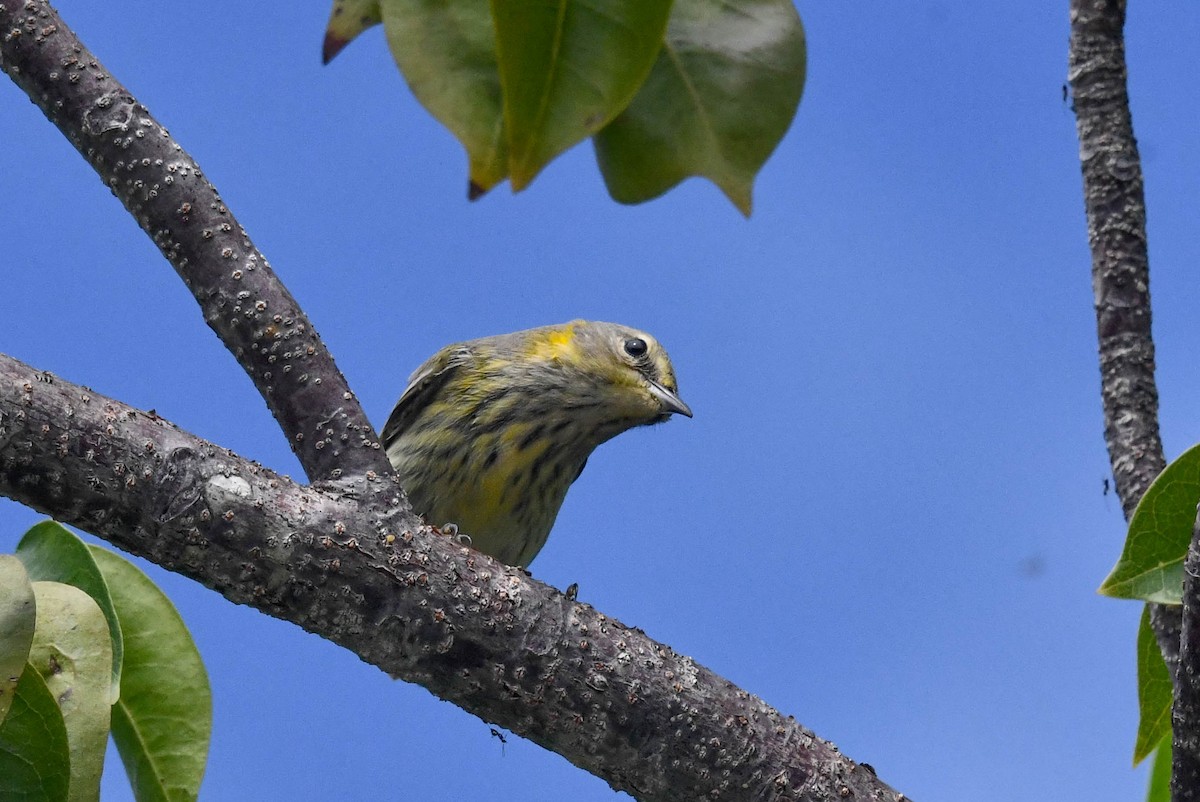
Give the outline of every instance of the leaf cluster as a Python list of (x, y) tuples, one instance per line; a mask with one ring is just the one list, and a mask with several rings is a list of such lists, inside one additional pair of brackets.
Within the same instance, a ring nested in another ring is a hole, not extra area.
[(322, 53), (326, 63), (365, 30), (382, 22), (393, 57), (417, 99), (462, 142), (469, 160), (469, 197), (477, 198), (507, 178), (516, 192), (526, 187), (554, 157), (591, 136), (598, 164), (612, 198), (624, 203), (637, 203), (657, 197), (690, 176), (704, 176), (714, 182), (743, 214), (750, 215), (753, 179), (786, 132), (798, 106), (805, 78), (806, 49), (803, 29), (792, 0), (619, 0), (602, 3), (572, 0), (544, 3), (512, 0), (335, 0)]
[[(1164, 469), (1142, 497), (1131, 519), (1122, 554), (1098, 590), (1105, 596), (1178, 606), (1182, 602), (1184, 563), (1197, 519), (1197, 506), (1200, 501), (1200, 444), (1186, 451)], [(1173, 694), (1171, 678), (1152, 630), (1148, 608), (1143, 612), (1137, 638), (1139, 723), (1134, 752), (1135, 765), (1158, 749), (1156, 764), (1170, 765), (1171, 709)]]
[(0, 555), (0, 798), (79, 802), (98, 799), (107, 739), (111, 732), (138, 801), (196, 800), (206, 760), (211, 727), (211, 698), (206, 674), (194, 644), (173, 605), (139, 568), (111, 551), (88, 545), (56, 522), (46, 521), (31, 528), (19, 543), (15, 555)]

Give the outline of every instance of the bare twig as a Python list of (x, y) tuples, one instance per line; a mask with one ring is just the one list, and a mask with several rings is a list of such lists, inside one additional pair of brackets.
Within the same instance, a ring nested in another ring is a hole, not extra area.
[(371, 424), (312, 325), (192, 159), (144, 107), (88, 51), (47, 2), (5, 0), (0, 3), (0, 66), (29, 96), (88, 161), (176, 269), (199, 303), (205, 319), (254, 381), (280, 425), (310, 480), (329, 480), (344, 475), (391, 471)]
[(437, 536), (423, 536), (406, 528), (412, 517), (394, 504), (398, 491), (393, 477), (364, 477), (323, 488), (303, 487), (163, 421), (0, 355), (0, 492), (207, 585), (233, 601), (250, 605), (336, 642), (397, 677), (419, 684), (477, 716), (526, 736), (642, 800), (898, 800), (893, 790), (801, 725), (670, 648), (496, 561)]

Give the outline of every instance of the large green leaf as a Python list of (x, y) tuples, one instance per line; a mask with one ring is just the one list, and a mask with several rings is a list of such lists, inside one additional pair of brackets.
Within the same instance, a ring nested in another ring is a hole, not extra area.
[(1173, 697), (1172, 681), (1150, 624), (1150, 613), (1148, 605), (1143, 611), (1137, 637), (1137, 673), (1139, 708), (1139, 724), (1135, 743), (1134, 760), (1135, 766), (1156, 749), (1165, 736), (1169, 737), (1171, 732), (1171, 712)]
[(99, 789), (109, 731), (112, 652), (107, 621), (99, 606), (88, 594), (76, 587), (58, 582), (39, 581), (32, 584), (37, 600), (37, 627), (28, 663), (42, 675), (53, 698), (57, 700), (67, 732), (70, 755), (70, 801), (75, 802), (92, 802), (99, 799)]
[(87, 593), (99, 606), (107, 621), (112, 656), (111, 683), (107, 701), (110, 705), (117, 700), (119, 694), (123, 647), (121, 628), (107, 584), (88, 547), (82, 540), (57, 522), (49, 520), (37, 524), (26, 532), (17, 546), (16, 554), (25, 565), (30, 577), (35, 580), (53, 581), (71, 585)]
[(515, 191), (524, 188), (551, 159), (599, 130), (627, 106), (648, 74), (662, 45), (672, 1), (668, 0), (491, 0), (500, 80), (503, 90), (504, 120), (508, 136), (510, 180)]
[(27, 661), (34, 634), (36, 615), (36, 602), (32, 587), (23, 564), (13, 555), (0, 555), (0, 724), (4, 720), (11, 705)]
[(1180, 604), (1182, 595), (1183, 563), (1197, 517), (1197, 504), (1200, 499), (1200, 444), (1185, 452), (1163, 470), (1143, 496), (1132, 517), (1123, 551), (1117, 563), (1099, 589), (1101, 594), (1119, 598), (1127, 598), (1166, 604)]
[(195, 645), (171, 602), (138, 568), (114, 553), (92, 546), (92, 553), (107, 581), (122, 628), (125, 646), (121, 697), (113, 708), (112, 733), (139, 802), (154, 800), (196, 800), (203, 775), (211, 729), (211, 697), (207, 676)]
[(620, 202), (635, 203), (656, 197), (690, 176), (704, 176), (715, 182), (744, 215), (751, 214), (753, 179), (790, 126), (801, 96), (805, 77), (806, 52), (804, 31), (792, 0), (676, 0), (666, 33), (666, 43), (646, 82), (625, 111), (594, 138), (597, 159), (611, 195)]
[(27, 802), (64, 802), (68, 799), (70, 776), (70, 756), (66, 730), (60, 710), (39, 672), (28, 666), (22, 674), (8, 715), (0, 726), (0, 799)]
[(504, 130), (500, 81), (496, 58), (495, 35), (488, 0), (381, 0), (380, 7), (390, 50), (413, 93), (426, 109), (458, 138), (468, 153), (470, 177), (469, 196), (478, 197), (508, 176), (508, 156)]

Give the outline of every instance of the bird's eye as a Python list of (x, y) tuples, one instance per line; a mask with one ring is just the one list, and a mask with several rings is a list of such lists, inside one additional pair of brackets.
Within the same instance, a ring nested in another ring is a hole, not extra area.
[(631, 338), (624, 341), (624, 349), (627, 354), (632, 357), (637, 358), (643, 357), (648, 351), (648, 346), (645, 340), (638, 338)]

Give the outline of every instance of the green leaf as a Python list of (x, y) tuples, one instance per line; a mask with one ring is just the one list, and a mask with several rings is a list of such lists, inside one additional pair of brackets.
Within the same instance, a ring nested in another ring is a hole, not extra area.
[(805, 81), (806, 47), (802, 23), (791, 0), (677, 0), (667, 27), (666, 42), (647, 80), (627, 109), (594, 138), (597, 159), (611, 196), (621, 203), (637, 203), (657, 197), (689, 176), (705, 176), (714, 182), (741, 212), (751, 214), (753, 179), (791, 125)]
[(36, 600), (24, 565), (13, 555), (0, 555), (0, 724), (4, 721), (14, 697), (22, 673), (25, 667), (34, 635), (36, 615)]
[(1155, 752), (1148, 785), (1147, 802), (1170, 802), (1171, 798), (1170, 789), (1170, 783), (1172, 764), (1172, 740), (1170, 734), (1162, 740)]
[(112, 654), (111, 685), (108, 697), (108, 704), (116, 703), (120, 690), (123, 641), (121, 629), (108, 586), (87, 545), (79, 538), (57, 522), (47, 520), (36, 525), (27, 531), (18, 544), (16, 552), (33, 580), (55, 581), (74, 586), (88, 594), (99, 606), (106, 618), (109, 631)]
[(99, 606), (88, 594), (76, 587), (56, 582), (39, 581), (32, 583), (37, 602), (37, 626), (28, 664), (40, 673), (53, 697), (58, 703), (66, 729), (70, 755), (70, 801), (79, 802), (99, 800), (99, 789), (109, 731), (112, 651), (107, 621)]
[(1143, 609), (1137, 637), (1137, 664), (1139, 711), (1139, 723), (1135, 745), (1133, 762), (1135, 766), (1157, 748), (1165, 735), (1169, 738), (1171, 731), (1171, 713), (1173, 697), (1172, 681), (1150, 624), (1150, 611), (1148, 606)]
[(663, 44), (671, 0), (491, 0), (500, 80), (503, 91), (504, 121), (508, 135), (510, 180), (515, 191), (522, 190), (551, 159), (599, 130), (627, 106), (648, 74)]
[(92, 546), (92, 554), (107, 580), (124, 635), (125, 647), (121, 698), (113, 708), (112, 733), (139, 802), (154, 800), (196, 800), (204, 771), (211, 728), (211, 697), (207, 676), (196, 647), (172, 603), (138, 568), (114, 553)]
[(1168, 604), (1180, 604), (1182, 595), (1183, 564), (1197, 517), (1197, 504), (1200, 499), (1200, 444), (1186, 451), (1163, 470), (1143, 496), (1133, 515), (1121, 557), (1099, 589), (1102, 595)]
[(57, 703), (40, 675), (31, 667), (27, 667), (22, 674), (8, 715), (0, 726), (0, 799), (27, 802), (65, 802), (68, 798), (70, 775), (70, 756), (66, 729)]
[(327, 27), (322, 50), (322, 62), (327, 64), (358, 35), (382, 21), (382, 16), (379, 0), (335, 0), (332, 7), (330, 19)]
[(418, 101), (459, 139), (468, 154), (470, 175), (469, 196), (475, 199), (503, 180), (508, 174), (508, 159), (503, 122), (500, 81), (496, 59), (495, 36), (488, 0), (381, 0), (380, 6), (387, 39), (393, 57)]

